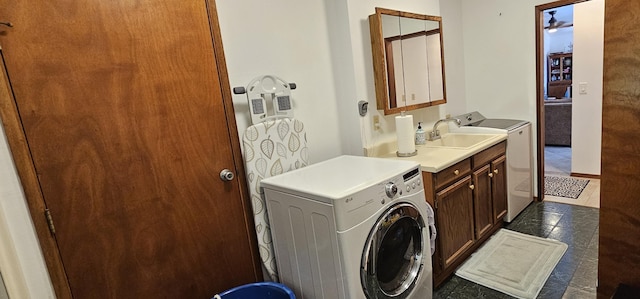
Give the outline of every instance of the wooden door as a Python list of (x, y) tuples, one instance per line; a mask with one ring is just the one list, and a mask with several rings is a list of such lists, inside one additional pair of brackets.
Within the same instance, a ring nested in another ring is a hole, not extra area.
[[(227, 168), (242, 174), (236, 130), (213, 0), (81, 1), (0, 1), (0, 20), (13, 22), (14, 27), (1, 29), (0, 39), (14, 101), (2, 99), (2, 117), (58, 298), (210, 298), (218, 291), (259, 279), (250, 209), (246, 204), (243, 177), (227, 182), (220, 180), (220, 171)], [(55, 233), (47, 231), (43, 213), (48, 208), (55, 225)]]
[(491, 194), (490, 165), (487, 164), (473, 172), (472, 177), (473, 185), (474, 187), (473, 192), (475, 229), (476, 239), (479, 239), (489, 232), (493, 225), (492, 201)]
[[(640, 89), (637, 84), (640, 80), (640, 35), (637, 30), (640, 26), (640, 1), (606, 0), (604, 4), (604, 59), (602, 133), (601, 189), (600, 193), (598, 263), (598, 298), (610, 298), (621, 284), (634, 287), (640, 287), (640, 203), (637, 198), (640, 193), (640, 143), (638, 137), (640, 126), (638, 119), (640, 115)], [(621, 292), (616, 295), (625, 294)]]
[(507, 195), (506, 172), (506, 156), (504, 155), (499, 157), (491, 162), (491, 173), (493, 213), (493, 224), (501, 223), (503, 219), (507, 212)]
[(447, 268), (474, 243), (473, 214), (473, 206), (471, 189), (469, 188), (471, 183), (471, 176), (466, 176), (448, 187), (436, 193), (436, 216), (438, 235), (438, 241), (441, 254), (443, 268)]

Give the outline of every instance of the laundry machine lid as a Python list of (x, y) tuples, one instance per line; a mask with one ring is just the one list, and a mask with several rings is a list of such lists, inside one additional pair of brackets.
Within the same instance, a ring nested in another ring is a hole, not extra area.
[(330, 203), (334, 200), (341, 199), (372, 186), (406, 173), (419, 167), (418, 163), (411, 161), (344, 155), (268, 178), (261, 180), (261, 187), (295, 194), (306, 197), (312, 197), (318, 200), (326, 201)]
[(461, 126), (468, 126), (477, 127), (494, 128), (499, 129), (510, 130), (514, 129), (530, 122), (524, 120), (510, 119), (497, 119), (487, 118), (483, 115), (477, 111), (472, 112), (454, 117), (461, 120)]
[(475, 123), (469, 124), (470, 126), (483, 127), (511, 130), (521, 126), (529, 122), (523, 120), (505, 119), (486, 119)]

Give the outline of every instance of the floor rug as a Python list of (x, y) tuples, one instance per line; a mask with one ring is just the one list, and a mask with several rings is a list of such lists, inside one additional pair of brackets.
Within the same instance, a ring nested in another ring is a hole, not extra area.
[(565, 243), (556, 240), (541, 238), (512, 231), (505, 229), (501, 229), (494, 235), (481, 247), (456, 271), (456, 275), (473, 282), (518, 298), (536, 298), (548, 278), (568, 247)]
[(574, 199), (578, 198), (590, 180), (586, 179), (581, 179), (570, 177), (545, 176), (545, 195), (547, 195), (570, 198)]

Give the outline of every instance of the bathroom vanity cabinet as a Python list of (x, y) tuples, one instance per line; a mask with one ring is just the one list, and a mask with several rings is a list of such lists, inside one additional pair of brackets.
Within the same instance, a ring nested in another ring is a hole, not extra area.
[(495, 231), (503, 226), (503, 217), (507, 211), (506, 174), (506, 141), (493, 146), (436, 173), (423, 172), (426, 199), (434, 209), (437, 233), (436, 250), (433, 258), (434, 286), (438, 286), (488, 238)]

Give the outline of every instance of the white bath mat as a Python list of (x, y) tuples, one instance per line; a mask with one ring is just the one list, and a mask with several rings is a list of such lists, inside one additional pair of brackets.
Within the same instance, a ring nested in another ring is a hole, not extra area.
[(536, 298), (548, 278), (568, 247), (565, 243), (559, 241), (537, 237), (516, 232), (505, 229), (501, 229), (480, 248), (456, 271), (456, 275), (476, 283), (518, 298)]

